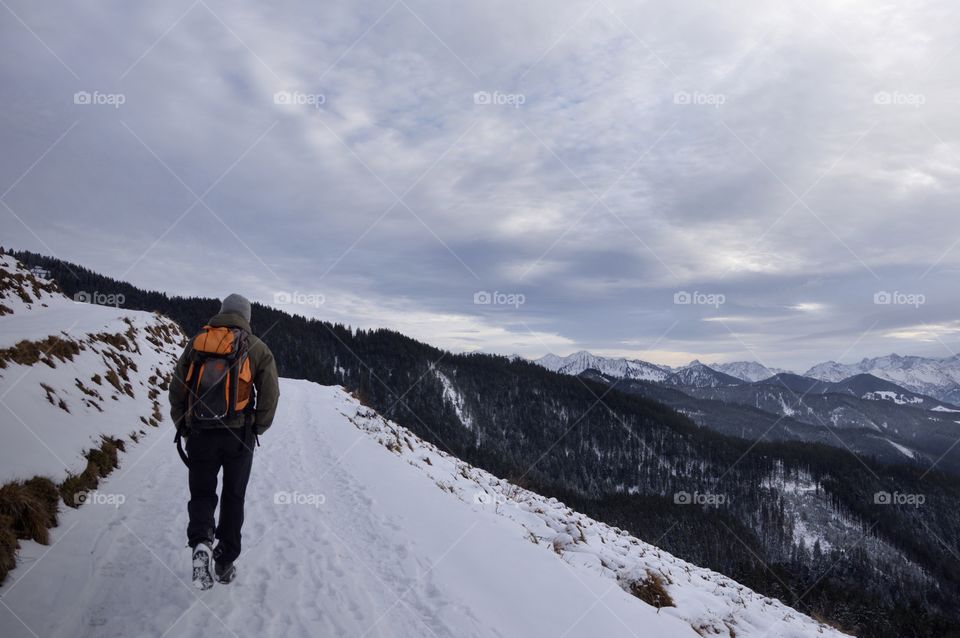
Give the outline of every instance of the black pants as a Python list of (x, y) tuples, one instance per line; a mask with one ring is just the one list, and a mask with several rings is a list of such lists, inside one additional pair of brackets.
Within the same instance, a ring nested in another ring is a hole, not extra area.
[[(244, 429), (220, 429), (192, 430), (187, 440), (186, 451), (190, 460), (189, 475), (190, 500), (188, 505), (189, 523), (187, 532), (190, 546), (194, 547), (200, 541), (213, 542), (214, 535), (219, 540), (218, 560), (230, 563), (239, 557), (241, 550), (241, 530), (244, 518), (244, 499), (253, 461), (253, 441), (244, 441)], [(218, 474), (223, 468), (223, 483), (219, 522), (215, 526), (215, 513), (218, 501)]]

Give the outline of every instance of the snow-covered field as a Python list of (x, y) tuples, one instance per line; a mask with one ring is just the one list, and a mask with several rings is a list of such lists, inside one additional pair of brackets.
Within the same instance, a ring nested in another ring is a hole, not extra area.
[[(167, 370), (176, 346), (152, 343), (150, 326), (168, 325), (154, 315), (113, 310), (113, 324), (100, 307), (48, 299), (0, 318), (7, 344), (22, 339), (12, 327), (50, 323), (29, 333), (31, 340), (54, 328), (54, 311), (86, 327), (69, 335), (87, 346), (69, 360), (3, 368), (2, 386), (24, 422), (2, 417), (5, 436), (29, 423), (34, 435), (0, 447), (0, 460), (7, 478), (49, 473), (58, 479), (65, 468), (49, 459), (61, 456), (69, 467), (100, 433), (146, 432), (121, 455), (121, 464), (78, 509), (64, 508), (49, 547), (22, 540), (18, 564), (0, 590), (0, 636), (180, 636), (587, 637), (648, 636), (665, 638), (707, 636), (769, 637), (838, 636), (836, 632), (721, 575), (690, 565), (626, 534), (570, 510), (562, 504), (515, 487), (443, 453), (360, 404), (342, 389), (283, 378), (277, 420), (257, 451), (248, 496), (244, 553), (238, 562), (240, 576), (233, 584), (198, 593), (190, 584), (189, 555), (185, 545), (187, 474), (174, 450), (165, 405), (156, 427), (145, 426), (139, 416), (153, 413), (151, 378)], [(136, 364), (126, 369), (134, 397), (123, 391), (95, 400), (73, 384), (112, 366), (120, 353)], [(676, 605), (658, 610), (628, 593), (629, 583), (657, 573)], [(105, 332), (133, 330), (126, 347), (93, 339), (104, 319)], [(38, 383), (45, 378), (70, 411), (49, 402)], [(21, 321), (23, 314), (37, 316), (37, 322)]]

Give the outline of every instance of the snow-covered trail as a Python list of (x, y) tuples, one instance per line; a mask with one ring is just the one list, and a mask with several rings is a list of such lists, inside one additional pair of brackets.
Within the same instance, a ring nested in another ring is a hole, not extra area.
[(192, 636), (207, 638), (218, 636), (505, 636), (690, 636), (697, 636), (688, 624), (639, 602), (598, 574), (572, 568), (554, 554), (532, 544), (495, 513), (467, 504), (440, 489), (429, 477), (358, 430), (337, 408), (346, 399), (341, 390), (301, 381), (283, 380), (281, 405), (276, 422), (257, 451), (248, 492), (244, 544), (237, 582), (201, 593), (191, 588), (186, 540), (186, 472), (172, 446), (170, 429), (154, 432), (122, 457), (122, 465), (79, 510), (65, 512), (48, 548), (24, 541), (19, 565), (0, 591), (0, 636)]

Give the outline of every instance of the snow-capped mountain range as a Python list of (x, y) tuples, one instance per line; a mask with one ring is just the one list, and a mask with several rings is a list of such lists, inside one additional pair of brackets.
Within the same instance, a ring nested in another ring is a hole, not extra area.
[(745, 381), (754, 382), (767, 379), (777, 374), (787, 372), (787, 370), (779, 368), (771, 368), (756, 362), (750, 361), (739, 361), (737, 362), (707, 364), (713, 369)]
[(622, 358), (610, 358), (594, 355), (586, 351), (580, 351), (565, 357), (549, 354), (534, 362), (553, 371), (575, 376), (589, 369), (597, 370), (605, 374), (622, 378), (655, 381), (663, 381), (675, 371), (670, 367), (657, 365), (640, 360), (634, 360)]
[[(893, 383), (912, 392), (955, 404), (960, 403), (960, 354), (944, 358), (892, 355), (864, 359), (858, 363), (846, 364), (829, 361), (811, 367), (801, 376), (831, 382), (839, 382), (864, 373)], [(762, 381), (789, 371), (750, 361), (704, 364), (696, 360), (685, 366), (677, 367), (655, 364), (636, 359), (600, 357), (585, 351), (580, 351), (565, 357), (549, 354), (533, 362), (548, 369), (566, 374), (577, 375), (588, 369), (593, 369), (612, 377), (660, 382), (676, 375), (675, 379), (687, 378), (696, 383), (697, 379), (706, 380), (709, 388), (717, 381), (704, 373), (703, 367), (748, 382)]]
[(598, 356), (586, 351), (579, 351), (563, 357), (550, 353), (533, 362), (553, 371), (576, 376), (589, 369), (596, 370), (606, 375), (626, 379), (662, 382), (676, 375), (675, 382), (679, 382), (684, 378), (694, 379), (705, 374), (711, 377), (708, 383), (714, 383), (718, 380), (707, 373), (714, 371), (744, 381), (753, 382), (763, 380), (785, 371), (778, 368), (769, 368), (756, 362), (746, 361), (704, 364), (697, 359), (685, 366), (675, 367), (634, 359)]
[(822, 364), (804, 375), (774, 370), (754, 362), (707, 365), (696, 360), (680, 368), (656, 367), (664, 374), (639, 376), (636, 371), (652, 369), (655, 365), (635, 360), (601, 358), (581, 351), (569, 357), (548, 357), (547, 367), (568, 374), (577, 374), (624, 391), (664, 402), (701, 425), (726, 434), (746, 438), (771, 435), (782, 439), (824, 443), (892, 463), (911, 462), (927, 467), (935, 464), (945, 471), (960, 475), (960, 462), (950, 454), (959, 431), (960, 408), (951, 398), (960, 399), (960, 392), (953, 393), (952, 360), (926, 360), (894, 356), (864, 361), (859, 365)]
[(943, 401), (954, 403), (960, 402), (960, 355), (943, 358), (932, 358), (892, 354), (883, 357), (865, 358), (858, 363), (850, 364), (842, 364), (832, 361), (819, 364), (809, 369), (804, 376), (830, 381), (839, 381), (860, 374), (870, 374), (889, 381), (917, 393), (932, 396)]
[(722, 387), (738, 385), (743, 383), (742, 379), (725, 373), (695, 360), (689, 365), (679, 369), (668, 377), (665, 381), (668, 385), (702, 387)]

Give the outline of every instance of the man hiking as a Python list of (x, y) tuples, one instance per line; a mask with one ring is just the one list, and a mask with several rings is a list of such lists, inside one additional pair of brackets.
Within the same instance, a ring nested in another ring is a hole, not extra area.
[[(177, 430), (176, 443), (189, 472), (188, 542), (192, 552), (194, 586), (208, 590), (215, 582), (229, 583), (237, 576), (234, 561), (240, 556), (245, 493), (252, 466), (254, 448), (273, 421), (279, 397), (278, 375), (273, 355), (266, 345), (252, 334), (250, 326), (251, 304), (245, 297), (233, 293), (224, 299), (220, 310), (188, 344), (178, 361), (169, 388), (171, 416)], [(215, 524), (218, 478), (221, 467), (223, 472), (219, 522)], [(186, 438), (186, 453), (181, 446), (181, 438)]]

